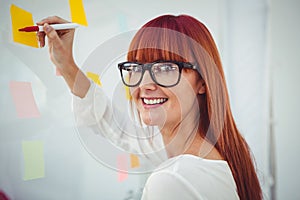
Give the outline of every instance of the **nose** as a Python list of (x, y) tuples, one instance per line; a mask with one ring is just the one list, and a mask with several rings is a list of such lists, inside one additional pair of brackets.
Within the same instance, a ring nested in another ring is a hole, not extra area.
[(153, 90), (156, 89), (157, 85), (155, 83), (152, 79), (149, 71), (147, 69), (144, 74), (141, 82), (139, 87), (142, 88), (149, 89)]

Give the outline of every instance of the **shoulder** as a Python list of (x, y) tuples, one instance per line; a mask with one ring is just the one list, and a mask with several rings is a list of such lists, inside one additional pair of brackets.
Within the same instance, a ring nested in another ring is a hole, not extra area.
[(152, 173), (147, 181), (144, 192), (145, 197), (151, 195), (151, 199), (222, 199), (237, 199), (236, 187), (230, 170), (226, 161), (217, 161), (202, 159), (195, 156), (185, 155), (170, 159), (161, 165), (158, 170)]
[(153, 173), (148, 179), (144, 189), (143, 196), (142, 200), (146, 200), (157, 199), (155, 200), (182, 199), (188, 200), (191, 199), (202, 199), (199, 193), (192, 186), (190, 182), (180, 175), (171, 171), (167, 171), (163, 170), (165, 171), (161, 171)]

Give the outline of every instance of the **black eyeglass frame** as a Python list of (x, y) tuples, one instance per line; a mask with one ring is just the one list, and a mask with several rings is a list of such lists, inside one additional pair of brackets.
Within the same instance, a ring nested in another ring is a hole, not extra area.
[[(141, 82), (143, 78), (145, 71), (148, 70), (152, 80), (153, 80), (154, 83), (162, 87), (172, 87), (178, 84), (181, 78), (181, 73), (183, 68), (191, 69), (196, 70), (197, 68), (196, 66), (188, 62), (183, 62), (167, 60), (161, 60), (150, 63), (145, 63), (145, 64), (137, 62), (132, 62), (128, 61), (122, 62), (118, 64), (118, 68), (120, 72), (123, 84), (128, 87), (134, 87), (138, 86)], [(169, 85), (163, 85), (157, 82), (156, 78), (151, 69), (152, 69), (153, 65), (158, 63), (172, 63), (176, 64), (179, 68), (179, 74), (178, 79), (175, 84)], [(126, 69), (124, 67), (124, 65), (128, 63), (132, 63), (135, 64), (142, 65), (142, 72), (140, 80), (135, 84), (133, 85), (127, 84), (124, 80), (122, 69)]]

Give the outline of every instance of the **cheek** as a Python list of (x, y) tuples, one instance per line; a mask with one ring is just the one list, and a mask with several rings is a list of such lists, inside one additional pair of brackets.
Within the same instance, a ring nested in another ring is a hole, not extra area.
[(174, 97), (171, 105), (170, 106), (170, 114), (181, 118), (185, 118), (186, 115), (190, 112), (194, 105), (194, 102), (195, 96), (191, 94), (187, 94), (187, 92), (180, 92), (182, 93), (177, 93), (175, 97)]
[(137, 87), (131, 87), (125, 90), (127, 91), (125, 92), (129, 93), (125, 95), (129, 95), (132, 99), (134, 102), (138, 102), (137, 101), (139, 97), (139, 88)]
[(194, 88), (191, 83), (187, 80), (183, 78), (182, 79), (175, 89), (175, 86), (172, 90), (173, 94), (173, 101), (177, 106), (176, 110), (180, 109), (182, 115), (185, 115), (186, 113), (191, 111), (191, 109), (197, 109), (198, 105), (197, 102), (197, 93), (196, 93)]

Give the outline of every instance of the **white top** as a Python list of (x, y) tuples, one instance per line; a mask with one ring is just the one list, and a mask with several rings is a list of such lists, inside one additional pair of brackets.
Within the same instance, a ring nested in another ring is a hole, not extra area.
[(160, 163), (159, 167), (151, 174), (146, 183), (143, 193), (142, 200), (174, 200), (178, 199), (182, 200), (201, 199), (228, 199), (232, 200), (239, 199), (236, 188), (235, 182), (230, 169), (226, 161), (218, 160), (210, 160), (187, 154), (168, 159), (164, 151), (157, 153), (163, 146), (160, 133), (154, 138), (154, 142), (150, 145), (149, 140), (137, 140), (137, 136), (143, 136), (147, 135), (147, 129), (139, 128), (128, 120), (128, 112), (114, 106), (108, 100), (101, 88), (98, 88), (91, 80), (91, 86), (86, 96), (82, 99), (78, 97), (74, 96), (73, 101), (73, 109), (78, 127), (90, 127), (95, 134), (100, 134), (118, 146), (122, 146), (126, 151), (141, 153), (147, 153), (146, 157), (154, 160)]
[(123, 96), (118, 98), (113, 102), (109, 100), (102, 89), (98, 87), (95, 83), (91, 81), (91, 85), (84, 99), (73, 95), (73, 110), (78, 131), (82, 139), (86, 137), (92, 131), (93, 133), (104, 137), (117, 148), (121, 149), (129, 153), (142, 154), (149, 158), (150, 162), (154, 167), (160, 164), (167, 159), (167, 155), (165, 151), (163, 141), (160, 133), (156, 132), (154, 136), (151, 136), (152, 142), (149, 142), (149, 135), (150, 133), (148, 128), (141, 128), (140, 125), (131, 121), (128, 111), (128, 107), (129, 101)]
[(169, 159), (160, 166), (157, 171), (153, 172), (147, 180), (143, 193), (142, 200), (216, 200), (234, 200), (239, 199), (236, 189), (236, 186), (230, 169), (226, 161), (218, 160), (211, 160), (203, 159), (199, 157), (187, 154)]

